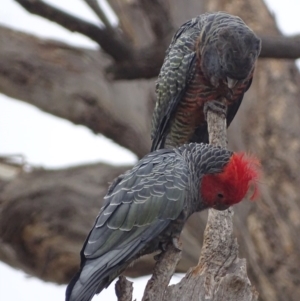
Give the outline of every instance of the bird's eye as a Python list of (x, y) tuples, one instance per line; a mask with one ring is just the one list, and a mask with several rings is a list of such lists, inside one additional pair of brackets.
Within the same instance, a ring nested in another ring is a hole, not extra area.
[(221, 193), (219, 193), (216, 195), (220, 198), (223, 198), (225, 196)]

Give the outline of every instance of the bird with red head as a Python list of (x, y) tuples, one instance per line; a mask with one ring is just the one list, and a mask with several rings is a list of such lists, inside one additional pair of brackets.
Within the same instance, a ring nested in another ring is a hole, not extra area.
[(104, 204), (82, 248), (80, 269), (68, 286), (66, 293), (66, 301), (90, 301), (95, 294), (99, 293), (124, 271), (129, 264), (141, 256), (161, 250), (167, 243), (174, 243), (175, 247), (185, 223), (192, 214), (208, 208), (222, 210), (242, 201), (250, 187), (254, 185), (254, 198), (257, 194), (257, 182), (259, 175), (259, 165), (257, 160), (243, 154), (236, 154), (228, 150), (206, 144), (190, 143), (174, 149), (163, 149), (150, 153), (142, 159), (130, 170), (113, 181), (104, 199)]

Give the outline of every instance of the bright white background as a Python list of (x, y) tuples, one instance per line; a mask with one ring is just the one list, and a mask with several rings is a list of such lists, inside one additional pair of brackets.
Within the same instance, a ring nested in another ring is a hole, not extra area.
[[(22, 154), (30, 164), (39, 165), (50, 168), (56, 168), (93, 162), (104, 161), (115, 164), (135, 163), (136, 157), (132, 153), (116, 145), (111, 141), (99, 135), (95, 135), (89, 130), (81, 126), (76, 126), (67, 121), (55, 117), (43, 112), (32, 106), (9, 98), (0, 94), (0, 155), (11, 154)], [(93, 48), (97, 48), (96, 44), (80, 34), (71, 33), (61, 27), (42, 18), (29, 14), (13, 0), (1, 0), (0, 9), (0, 24), (31, 33), (39, 36), (63, 41), (70, 44)], [(45, 301), (64, 300), (65, 287), (43, 282), (32, 277), (27, 276), (21, 271), (15, 270), (0, 262), (0, 299), (14, 301), (30, 301), (41, 300)], [(299, 18), (300, 0), (266, 0), (267, 4), (275, 15), (279, 26), (284, 34), (291, 34), (300, 33), (300, 22)], [(46, 0), (50, 3), (97, 24), (100, 22), (92, 11), (80, 0)], [(112, 285), (92, 300), (116, 300), (114, 293), (114, 286)], [(145, 277), (139, 281), (135, 280), (135, 297), (140, 301), (145, 283)], [(116, 18), (112, 18), (113, 22), (117, 22)], [(173, 281), (178, 281), (178, 277)]]

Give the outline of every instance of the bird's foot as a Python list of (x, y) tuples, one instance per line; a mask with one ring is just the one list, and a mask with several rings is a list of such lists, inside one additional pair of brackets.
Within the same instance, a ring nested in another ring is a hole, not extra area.
[(155, 261), (159, 261), (163, 253), (163, 251), (157, 254), (153, 257)]
[(218, 100), (215, 100), (211, 101), (207, 101), (204, 105), (204, 112), (205, 118), (207, 118), (207, 114), (208, 110), (212, 110), (212, 111), (217, 113), (226, 117), (227, 113), (227, 106), (220, 101)]
[(167, 251), (169, 243), (170, 244), (172, 244), (177, 251), (182, 251), (182, 244), (179, 238), (180, 237), (172, 237), (171, 242), (165, 242), (160, 245), (160, 247), (162, 251), (154, 256), (154, 260), (157, 261), (158, 261), (163, 253)]

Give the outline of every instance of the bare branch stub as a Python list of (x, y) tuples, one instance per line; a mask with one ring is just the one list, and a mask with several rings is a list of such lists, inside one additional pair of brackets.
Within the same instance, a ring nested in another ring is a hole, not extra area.
[(45, 18), (58, 24), (73, 32), (77, 32), (82, 34), (90, 38), (101, 46), (101, 48), (113, 58), (116, 62), (127, 60), (132, 58), (133, 51), (128, 43), (124, 39), (117, 31), (106, 28), (102, 29), (99, 27), (89, 22), (83, 20), (65, 12), (41, 1), (19, 0), (15, 0), (28, 11), (33, 14), (35, 14)]
[(152, 277), (151, 277), (146, 286), (144, 294), (142, 301), (154, 301), (163, 300), (164, 295), (170, 281), (170, 280), (174, 273), (177, 265), (181, 257), (181, 250), (177, 249), (173, 244), (169, 244), (166, 251), (162, 252), (159, 256), (159, 258), (155, 266)]
[(127, 280), (126, 277), (121, 275), (115, 285), (115, 290), (118, 301), (132, 301), (133, 286), (133, 282)]

